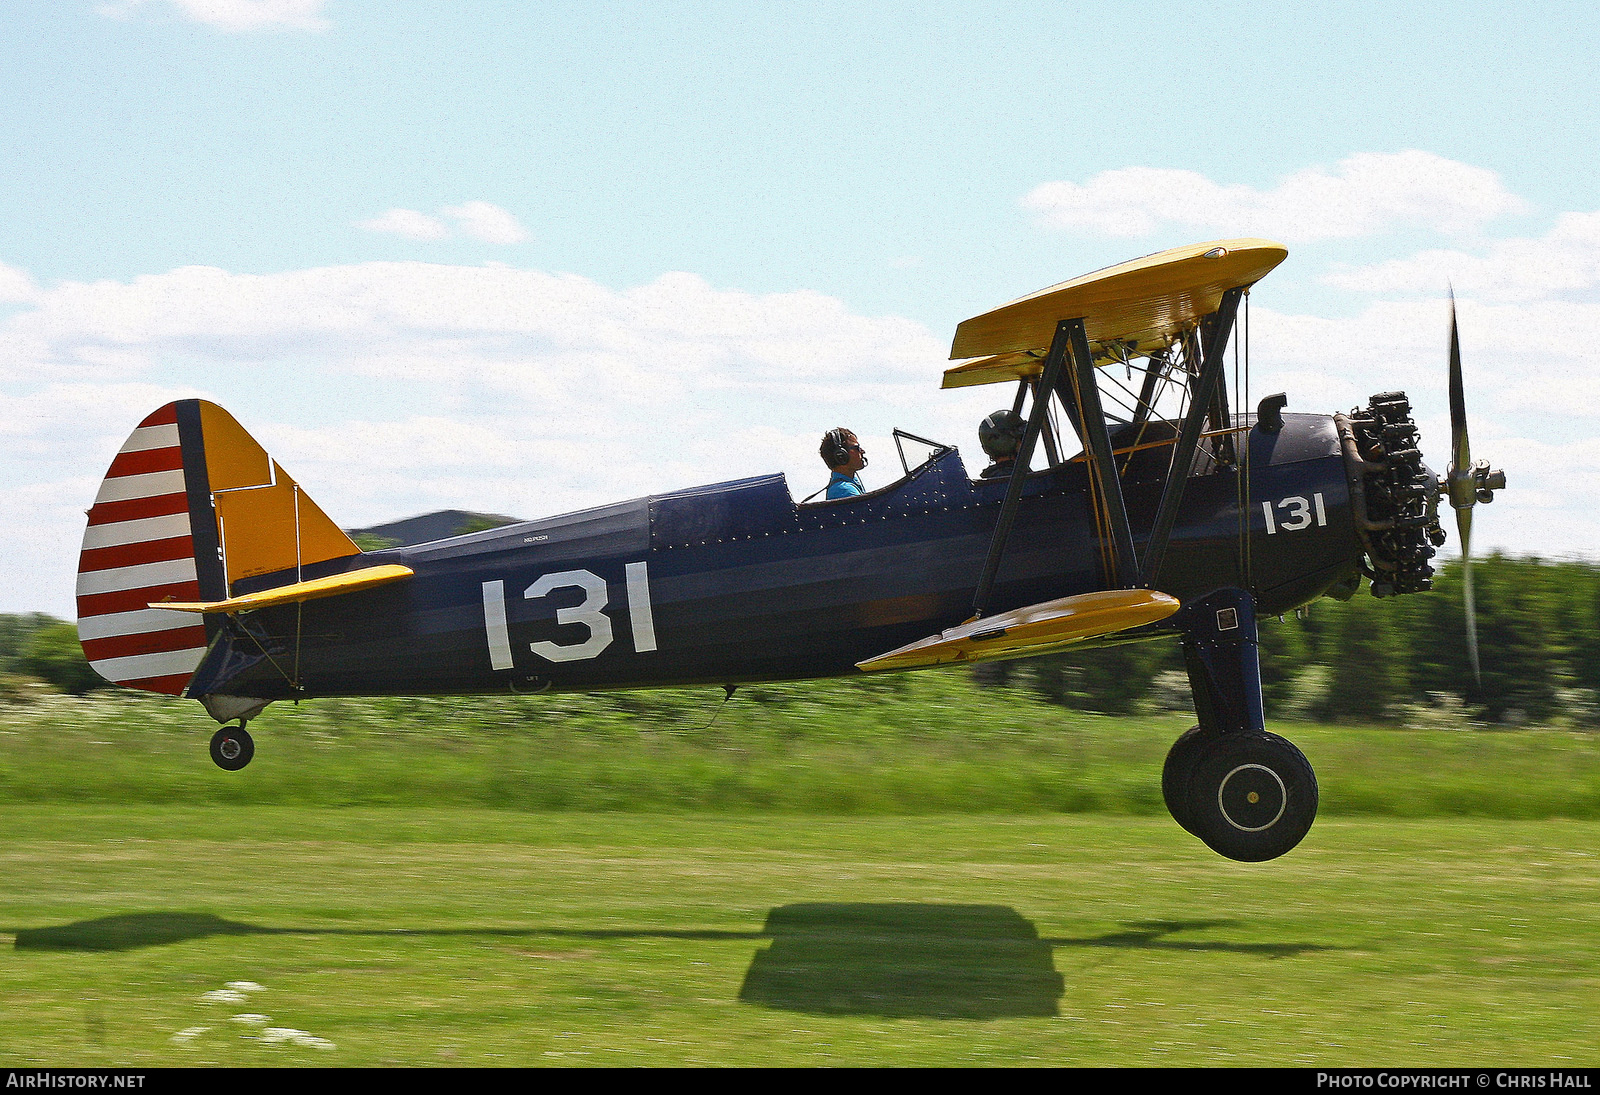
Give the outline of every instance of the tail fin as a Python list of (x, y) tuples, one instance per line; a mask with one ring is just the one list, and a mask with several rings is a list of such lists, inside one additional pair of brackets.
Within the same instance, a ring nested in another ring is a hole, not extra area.
[(203, 626), (191, 614), (147, 607), (160, 601), (226, 600), (241, 579), (287, 571), (286, 581), (299, 581), (304, 566), (357, 554), (359, 550), (226, 410), (207, 401), (185, 400), (167, 405), (141, 421), (112, 463), (88, 518), (78, 570), (77, 595), (80, 642), (90, 663), (101, 676), (119, 685), (175, 695), (181, 695), (205, 652), (214, 620)]

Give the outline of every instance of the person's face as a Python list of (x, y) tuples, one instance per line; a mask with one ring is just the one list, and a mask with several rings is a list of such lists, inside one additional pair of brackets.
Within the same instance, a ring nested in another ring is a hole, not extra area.
[(843, 467), (848, 474), (854, 475), (866, 466), (865, 454), (857, 438), (852, 435), (845, 438), (846, 462)]

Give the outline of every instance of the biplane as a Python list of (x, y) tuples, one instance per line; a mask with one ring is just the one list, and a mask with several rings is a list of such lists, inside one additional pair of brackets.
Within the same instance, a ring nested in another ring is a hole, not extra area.
[(1294, 848), (1311, 826), (1319, 799), (1314, 771), (1298, 748), (1264, 728), (1256, 623), (1327, 595), (1350, 597), (1364, 576), (1378, 596), (1428, 589), (1442, 498), (1456, 509), (1465, 551), (1472, 505), (1504, 486), (1504, 476), (1470, 460), (1452, 310), (1450, 384), (1454, 434), (1450, 470), (1441, 479), (1423, 464), (1406, 396), (1387, 392), (1348, 414), (1287, 414), (1282, 393), (1245, 410), (1231, 406), (1226, 375), (1242, 299), (1288, 252), (1269, 240), (1235, 239), (1170, 250), (1056, 285), (959, 324), (942, 386), (1007, 384), (1021, 435), (1009, 475), (975, 476), (955, 446), (925, 440), (929, 454), (894, 483), (853, 498), (797, 503), (781, 473), (718, 483), (411, 546), (362, 552), (225, 409), (204, 400), (179, 400), (144, 418), (114, 460), (87, 519), (77, 585), (81, 645), (97, 672), (119, 685), (197, 699), (218, 723), (210, 754), (223, 769), (242, 769), (255, 753), (246, 724), (274, 700), (360, 695), (528, 692), (706, 685), (833, 677), (1031, 656), (1078, 646), (1176, 638), (1183, 650), (1199, 724), (1175, 742), (1163, 767), (1163, 795), (1175, 820), (1224, 857), (1266, 861)]

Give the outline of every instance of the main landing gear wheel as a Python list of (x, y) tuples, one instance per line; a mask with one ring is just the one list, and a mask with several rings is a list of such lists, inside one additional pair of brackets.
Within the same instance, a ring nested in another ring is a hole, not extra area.
[(1170, 814), (1178, 824), (1192, 835), (1199, 836), (1191, 820), (1187, 802), (1187, 789), (1195, 768), (1201, 758), (1218, 737), (1218, 732), (1195, 726), (1179, 737), (1170, 749), (1163, 767), (1162, 780), (1163, 797)]
[(1219, 734), (1194, 764), (1184, 799), (1187, 821), (1182, 823), (1220, 855), (1243, 862), (1259, 862), (1279, 857), (1300, 843), (1314, 820), (1318, 803), (1318, 789), (1313, 769), (1299, 749), (1285, 739), (1271, 733), (1240, 733)]
[(254, 745), (252, 738), (242, 724), (235, 727), (225, 726), (216, 731), (210, 742), (210, 755), (214, 762), (221, 768), (228, 771), (238, 771), (248, 765), (253, 757)]

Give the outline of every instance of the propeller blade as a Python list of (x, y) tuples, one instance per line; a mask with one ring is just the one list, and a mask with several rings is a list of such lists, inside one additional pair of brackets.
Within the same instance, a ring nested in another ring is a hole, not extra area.
[(1472, 523), (1472, 509), (1467, 507), (1456, 510), (1458, 530), (1461, 542), (1463, 578), (1463, 595), (1468, 653), (1476, 685), (1482, 686), (1477, 637), (1474, 587), (1471, 560), (1470, 546)]
[[(1449, 399), (1452, 434), (1452, 459), (1449, 473), (1452, 479), (1467, 472), (1471, 466), (1470, 447), (1468, 439), (1456, 310), (1452, 288), (1450, 298), (1450, 313), (1451, 323), (1449, 357)], [(1452, 504), (1459, 504), (1458, 500), (1452, 495)]]
[(1477, 499), (1477, 484), (1473, 474), (1464, 402), (1464, 392), (1455, 301), (1452, 288), (1450, 292), (1449, 398), (1452, 435), (1452, 454), (1447, 476), (1450, 503), (1456, 511), (1462, 558), (1464, 607), (1468, 653), (1476, 684), (1481, 687), (1481, 676), (1477, 637), (1475, 603), (1470, 547), (1473, 509)]

